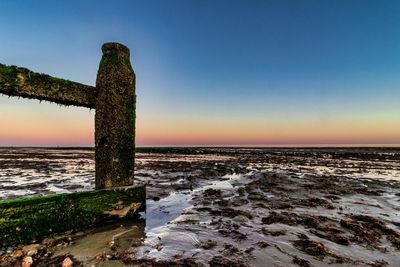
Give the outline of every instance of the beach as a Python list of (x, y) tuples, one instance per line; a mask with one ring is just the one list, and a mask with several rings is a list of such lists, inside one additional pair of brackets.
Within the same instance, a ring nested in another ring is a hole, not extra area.
[[(58, 264), (68, 257), (78, 266), (317, 266), (400, 266), (400, 148), (157, 148), (141, 148), (136, 155), (135, 181), (147, 184), (146, 212), (138, 215), (136, 219), (77, 233), (70, 233), (36, 241), (36, 252), (32, 256), (35, 266), (48, 266)], [(94, 186), (94, 150), (88, 149), (1, 148), (0, 153), (0, 200), (93, 190)], [(19, 266), (26, 255), (26, 244), (1, 249), (0, 261), (1, 266)]]

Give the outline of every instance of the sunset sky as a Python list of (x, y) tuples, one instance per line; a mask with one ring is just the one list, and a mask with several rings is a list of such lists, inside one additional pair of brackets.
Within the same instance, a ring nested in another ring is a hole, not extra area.
[[(95, 84), (96, 74), (101, 56), (101, 44), (110, 41), (120, 42), (131, 48), (131, 61), (137, 76), (137, 130), (136, 143), (141, 146), (212, 145), (320, 145), (400, 144), (400, 1), (305, 0), (245, 1), (201, 0), (101, 1), (33, 1), (1, 0), (0, 5), (0, 63), (26, 67), (32, 70), (91, 85)], [(94, 146), (94, 110), (75, 107), (64, 107), (44, 102), (0, 96), (0, 146)]]

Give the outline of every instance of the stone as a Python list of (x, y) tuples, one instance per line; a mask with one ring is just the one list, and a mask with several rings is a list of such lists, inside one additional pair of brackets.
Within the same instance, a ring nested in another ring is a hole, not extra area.
[(41, 246), (40, 244), (32, 244), (30, 245), (25, 246), (22, 248), (22, 252), (26, 255), (28, 256), (32, 256), (36, 254), (37, 254), (38, 250), (42, 247)]
[(243, 223), (248, 222), (248, 218), (246, 216), (240, 215), (238, 215), (234, 217), (233, 220), (238, 222)]
[(68, 257), (66, 257), (63, 261), (61, 265), (61, 267), (72, 267), (73, 265), (73, 261)]
[(126, 207), (120, 208), (117, 206), (115, 210), (103, 212), (106, 214), (110, 216), (111, 217), (125, 218), (129, 213), (134, 213), (140, 208), (141, 204), (142, 203), (137, 203), (135, 202)]
[(33, 263), (33, 261), (32, 257), (28, 256), (24, 258), (21, 265), (23, 267), (31, 267)]
[(11, 256), (15, 258), (18, 258), (22, 256), (23, 255), (23, 251), (21, 250), (17, 250), (13, 252)]
[(51, 238), (45, 238), (42, 242), (43, 245), (49, 246), (55, 243), (55, 239)]

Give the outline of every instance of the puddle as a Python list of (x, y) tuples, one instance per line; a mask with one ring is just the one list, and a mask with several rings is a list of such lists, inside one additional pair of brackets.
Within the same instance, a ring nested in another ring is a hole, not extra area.
[(104, 266), (124, 266), (120, 260), (113, 260), (112, 255), (115, 254), (121, 253), (132, 247), (139, 246), (143, 241), (145, 237), (145, 221), (142, 220), (131, 222), (127, 221), (96, 228), (95, 230), (86, 233), (82, 236), (76, 238), (72, 244), (63, 248), (57, 249), (54, 255), (55, 257), (61, 255), (70, 254), (85, 265), (95, 264), (97, 266), (101, 259), (107, 258), (108, 264), (103, 263)]
[(191, 207), (190, 201), (192, 198), (190, 192), (172, 192), (168, 197), (160, 199), (159, 201), (147, 200), (146, 205), (146, 230), (150, 231), (155, 228), (166, 224), (179, 216), (185, 208)]

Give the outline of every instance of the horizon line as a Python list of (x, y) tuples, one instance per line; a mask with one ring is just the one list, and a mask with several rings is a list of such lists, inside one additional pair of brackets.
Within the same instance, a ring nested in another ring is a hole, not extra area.
[[(302, 144), (251, 144), (253, 145), (245, 144), (228, 144), (230, 145), (222, 144), (215, 144), (189, 145), (179, 145), (175, 144), (161, 145), (137, 145), (136, 148), (186, 148), (184, 147), (193, 148), (375, 148), (373, 147), (380, 148), (400, 148), (400, 143), (396, 144), (349, 144), (333, 143), (311, 144), (306, 143)], [(0, 148), (95, 148), (95, 146), (50, 146), (29, 146), (23, 145), (19, 146), (11, 145), (0, 145)]]

